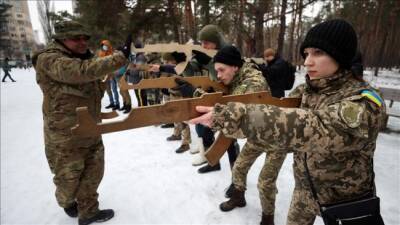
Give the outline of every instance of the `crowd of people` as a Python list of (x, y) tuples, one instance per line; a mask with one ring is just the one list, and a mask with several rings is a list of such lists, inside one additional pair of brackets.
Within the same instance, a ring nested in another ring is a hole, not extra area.
[[(258, 188), (262, 211), (261, 225), (274, 225), (275, 201), (277, 192), (276, 181), (283, 162), (288, 154), (294, 154), (294, 176), (296, 182), (286, 224), (312, 225), (317, 215), (325, 216), (322, 210), (325, 206), (366, 196), (375, 196), (375, 191), (372, 161), (378, 133), (384, 122), (385, 106), (380, 94), (351, 69), (357, 50), (357, 36), (352, 26), (344, 20), (336, 19), (320, 23), (309, 30), (301, 46), (300, 51), (307, 71), (306, 82), (291, 91), (290, 96), (303, 98), (300, 108), (282, 108), (270, 105), (258, 105), (237, 103), (217, 104), (213, 107), (196, 107), (202, 116), (188, 121), (195, 125), (196, 137), (191, 137), (190, 126), (183, 122), (173, 124), (173, 132), (166, 141), (182, 141), (176, 153), (190, 152), (196, 154), (191, 165), (197, 166), (205, 165), (197, 170), (201, 174), (222, 170), (219, 163), (213, 166), (208, 164), (204, 154), (215, 140), (214, 134), (218, 131), (224, 135), (235, 139), (227, 149), (232, 177), (227, 186), (225, 195), (228, 199), (219, 205), (223, 212), (246, 206), (245, 196), (248, 171), (258, 157), (265, 153), (265, 162), (258, 178)], [(131, 96), (127, 90), (118, 91), (120, 78), (130, 83), (137, 83), (142, 79), (176, 75), (175, 66), (184, 61), (189, 61), (183, 73), (178, 75), (184, 77), (206, 75), (213, 81), (218, 81), (226, 87), (229, 95), (238, 95), (266, 90), (274, 97), (285, 97), (285, 90), (292, 89), (295, 77), (295, 67), (283, 59), (271, 48), (264, 50), (265, 64), (257, 65), (250, 60), (244, 59), (236, 47), (227, 43), (218, 27), (210, 24), (203, 27), (198, 34), (202, 48), (218, 50), (214, 58), (198, 51), (193, 51), (193, 58), (187, 60), (185, 54), (177, 52), (165, 53), (161, 56), (163, 63), (150, 59), (145, 54), (137, 54), (133, 61), (130, 47), (133, 42), (136, 47), (143, 46), (129, 35), (123, 44), (115, 50), (109, 40), (102, 40), (96, 55), (89, 51), (87, 41), (91, 35), (80, 23), (73, 21), (64, 21), (55, 24), (55, 34), (51, 43), (33, 56), (33, 64), (36, 70), (37, 82), (43, 93), (43, 106), (45, 151), (56, 189), (56, 200), (68, 216), (77, 217), (79, 225), (85, 225), (109, 220), (115, 215), (112, 209), (100, 210), (97, 190), (104, 174), (104, 147), (101, 136), (86, 138), (71, 135), (70, 128), (76, 124), (75, 108), (86, 105), (91, 115), (99, 122), (102, 107), (129, 113), (132, 108)], [(195, 87), (183, 79), (176, 77), (176, 87), (162, 90), (134, 90), (139, 107), (160, 103), (167, 100), (197, 97), (214, 90)], [(364, 219), (362, 224), (384, 224), (379, 215)], [(109, 105), (101, 106), (104, 90), (109, 97)], [(237, 142), (238, 138), (248, 138), (241, 151)], [(148, 72), (137, 66), (149, 64)], [(123, 103), (121, 108), (119, 96), (121, 94)], [(167, 123), (163, 127), (172, 127)]]

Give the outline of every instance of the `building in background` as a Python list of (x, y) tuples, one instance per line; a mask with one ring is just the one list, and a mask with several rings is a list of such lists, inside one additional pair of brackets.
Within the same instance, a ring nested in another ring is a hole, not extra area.
[(0, 4), (7, 4), (13, 6), (6, 11), (8, 15), (4, 21), (0, 23), (0, 61), (7, 57), (19, 64), (29, 62), (31, 58), (32, 53), (36, 48), (37, 45), (35, 41), (27, 1), (4, 0), (0, 0)]

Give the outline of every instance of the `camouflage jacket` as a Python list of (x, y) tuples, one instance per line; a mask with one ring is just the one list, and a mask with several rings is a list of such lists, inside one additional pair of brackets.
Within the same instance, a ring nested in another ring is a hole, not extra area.
[(247, 138), (263, 144), (272, 151), (294, 151), (294, 170), (296, 187), (309, 190), (309, 183), (305, 174), (305, 163), (308, 168), (319, 199), (322, 204), (331, 203), (350, 198), (363, 194), (371, 189), (373, 174), (372, 161), (378, 133), (384, 124), (385, 110), (384, 101), (381, 107), (360, 93), (364, 90), (373, 90), (368, 84), (355, 80), (349, 72), (340, 72), (329, 78), (310, 81), (298, 87), (292, 93), (292, 97), (302, 97), (301, 107), (289, 109), (268, 105), (246, 105), (239, 103), (229, 103), (225, 105), (216, 104), (213, 113), (213, 129), (220, 130), (228, 137), (241, 138)]
[(99, 58), (91, 58), (83, 60), (74, 56), (71, 52), (58, 42), (52, 42), (43, 50), (33, 56), (34, 65), (36, 72), (36, 79), (43, 93), (43, 104), (42, 108), (43, 112), (45, 130), (59, 131), (68, 135), (70, 134), (70, 128), (76, 124), (76, 115), (75, 108), (83, 106), (87, 106), (91, 115), (98, 120), (100, 120), (101, 99), (103, 93), (100, 88), (100, 80), (107, 74), (112, 72), (126, 64), (127, 61), (121, 52), (112, 55)]
[[(237, 74), (235, 74), (233, 79), (228, 86), (228, 93), (231, 95), (237, 95), (261, 91), (266, 91), (270, 92), (269, 86), (267, 84), (265, 79), (262, 75), (262, 72), (258, 70), (255, 64), (249, 62), (245, 62)], [(200, 96), (207, 91), (197, 88), (193, 96)]]

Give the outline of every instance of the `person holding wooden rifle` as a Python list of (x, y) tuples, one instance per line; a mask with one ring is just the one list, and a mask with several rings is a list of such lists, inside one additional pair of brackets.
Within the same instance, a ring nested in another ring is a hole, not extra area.
[[(326, 224), (383, 224), (379, 209), (379, 198), (376, 197), (374, 181), (373, 160), (378, 133), (384, 125), (386, 112), (385, 103), (379, 93), (360, 77), (351, 72), (351, 64), (357, 50), (357, 37), (354, 28), (343, 19), (334, 19), (317, 24), (309, 30), (300, 48), (300, 53), (305, 60), (304, 64), (307, 70), (306, 83), (297, 86), (290, 96), (303, 98), (300, 108), (283, 108), (271, 105), (244, 104), (232, 102), (225, 105), (217, 104), (213, 107), (197, 107), (197, 111), (205, 114), (189, 121), (194, 124), (201, 123), (232, 138), (243, 138), (265, 146), (267, 150), (282, 153), (293, 152), (294, 161), (293, 165), (295, 185), (287, 220), (287, 225), (312, 225), (317, 215), (321, 215)], [(264, 213), (260, 224), (265, 224), (266, 215)], [(261, 178), (268, 179), (270, 174), (265, 173)]]

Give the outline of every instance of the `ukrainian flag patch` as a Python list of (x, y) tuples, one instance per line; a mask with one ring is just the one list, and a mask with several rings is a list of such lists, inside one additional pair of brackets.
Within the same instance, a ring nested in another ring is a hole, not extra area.
[(379, 107), (381, 107), (384, 101), (376, 92), (366, 89), (361, 91), (361, 96), (368, 98), (369, 100), (373, 102)]

